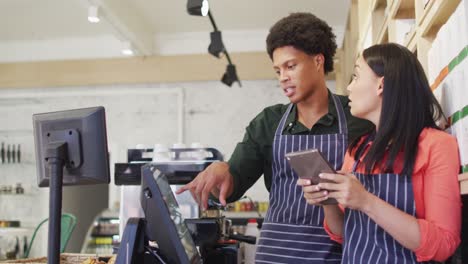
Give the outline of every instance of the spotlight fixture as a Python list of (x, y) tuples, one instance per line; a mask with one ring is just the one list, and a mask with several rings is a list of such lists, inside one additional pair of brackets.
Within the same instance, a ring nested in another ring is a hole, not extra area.
[(225, 72), (221, 79), (221, 82), (231, 87), (232, 83), (237, 82), (241, 88), (242, 87), (241, 83), (237, 75), (236, 68), (232, 62), (230, 57), (223, 43), (221, 33), (218, 29), (211, 11), (209, 10), (208, 1), (206, 0), (187, 0), (187, 10), (190, 15), (204, 16), (208, 15), (208, 16), (213, 27), (213, 32), (210, 33), (210, 37), (211, 41), (208, 47), (208, 52), (219, 59), (222, 52), (228, 61), (228, 64)]
[(210, 33), (210, 37), (211, 41), (209, 46), (208, 48), (208, 52), (214, 56), (218, 58), (220, 57), (220, 53), (224, 52), (225, 50), (223, 42), (222, 43), (221, 31), (214, 31)]
[(98, 23), (100, 21), (99, 14), (99, 7), (93, 5), (88, 8), (88, 21), (91, 23)]
[(187, 11), (190, 15), (201, 16), (205, 16), (208, 14), (209, 8), (209, 4), (207, 0), (188, 0), (187, 5)]
[(236, 69), (235, 65), (231, 64), (228, 64), (226, 70), (226, 71), (222, 77), (221, 82), (229, 86), (230, 88), (233, 83), (234, 82), (238, 82), (239, 86), (242, 87), (241, 83), (237, 75)]
[(130, 56), (134, 55), (134, 50), (133, 52), (132, 46), (130, 42), (125, 42), (127, 41), (123, 42), (122, 43), (122, 47), (121, 52), (123, 55)]

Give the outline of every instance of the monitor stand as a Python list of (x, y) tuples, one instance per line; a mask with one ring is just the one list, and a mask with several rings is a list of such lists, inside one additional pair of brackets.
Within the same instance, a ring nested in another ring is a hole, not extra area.
[(118, 252), (115, 264), (131, 264), (135, 263), (148, 264), (165, 264), (164, 258), (163, 258), (156, 248), (150, 247), (149, 242), (145, 234), (145, 229), (146, 221), (142, 218), (130, 218), (127, 222), (118, 251)]
[(66, 130), (50, 131), (47, 135), (48, 143), (44, 155), (46, 163), (49, 168), (49, 190), (50, 194), (49, 201), (49, 213), (48, 254), (48, 264), (60, 264), (61, 225), (62, 205), (63, 172), (65, 166), (70, 169), (73, 169), (80, 165), (81, 161), (80, 152), (80, 145), (79, 132), (67, 129)]
[(49, 215), (48, 252), (48, 264), (60, 264), (60, 251), (61, 217), (62, 203), (63, 167), (65, 166), (68, 154), (67, 153), (67, 142), (55, 142), (53, 143), (49, 143), (46, 151), (45, 158), (49, 166), (50, 172), (49, 178), (50, 180), (49, 188), (50, 193), (49, 202)]

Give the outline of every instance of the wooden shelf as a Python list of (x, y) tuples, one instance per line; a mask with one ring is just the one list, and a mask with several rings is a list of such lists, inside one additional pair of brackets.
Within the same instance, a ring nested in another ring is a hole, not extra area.
[(461, 0), (440, 1), (442, 0), (430, 0), (427, 4), (426, 8), (420, 13), (422, 14), (420, 18), (417, 17), (417, 24), (418, 26), (416, 34), (417, 42), (418, 58), (422, 65), (426, 73), (428, 73), (428, 53), (432, 46), (432, 44), (438, 33), (440, 28), (445, 24), (456, 9)]
[(381, 6), (386, 7), (387, 5), (387, 1), (385, 0), (372, 0), (371, 5), (371, 10), (374, 11), (377, 9), (383, 7)]
[(375, 43), (380, 44), (388, 42), (388, 30), (389, 20), (388, 16), (385, 16), (384, 21), (376, 38), (376, 39)]
[(458, 175), (458, 177), (460, 184), (460, 190), (462, 195), (468, 194), (468, 173), (465, 173)]
[(357, 44), (355, 52), (359, 52), (363, 48), (365, 41), (367, 35), (370, 34), (372, 25), (372, 14), (374, 13), (371, 7), (376, 0), (362, 0), (360, 1), (356, 1), (356, 11), (351, 18), (351, 21), (354, 17), (357, 21), (358, 30), (355, 31), (357, 36)]
[(38, 195), (38, 193), (33, 193), (29, 192), (27, 193), (20, 194), (12, 193), (4, 193), (0, 194), (0, 197), (19, 198), (20, 199), (24, 197), (24, 198), (37, 197)]
[(388, 16), (392, 19), (398, 19), (415, 18), (415, 1), (413, 0), (393, 0), (391, 4), (389, 9)]
[[(346, 85), (349, 81), (353, 69), (354, 61), (366, 46), (370, 44), (377, 44), (389, 42), (396, 42), (401, 43), (414, 53), (417, 57), (427, 75), (428, 72), (429, 52), (433, 47), (433, 44), (440, 30), (443, 26), (450, 18), (460, 4), (461, 0), (372, 0), (352, 0), (352, 7), (357, 6), (359, 12), (355, 12), (351, 9), (348, 17), (348, 21), (358, 20), (357, 30), (348, 27), (345, 36), (346, 41), (341, 52), (340, 61), (340, 70), (338, 75), (337, 85)], [(462, 194), (468, 194), (468, 165), (464, 165), (463, 170), (463, 174), (458, 175)], [(351, 43), (359, 43), (356, 45), (351, 45)], [(355, 34), (350, 37), (349, 34)], [(372, 43), (368, 43), (370, 39)], [(345, 58), (342, 62), (341, 58)], [(433, 78), (438, 76), (430, 76)], [(433, 85), (433, 88), (438, 85)]]
[[(85, 86), (131, 84), (142, 83), (156, 83), (218, 80), (225, 70), (225, 61), (215, 59), (208, 54), (194, 54), (171, 56), (157, 56), (102, 59), (92, 59), (57, 61), (20, 62), (12, 63), (0, 63), (0, 88), (60, 87), (67, 86)], [(274, 72), (271, 68), (271, 61), (266, 52), (240, 52), (231, 54), (231, 58), (235, 61), (241, 80), (275, 79)]]
[[(345, 42), (343, 46), (343, 52), (344, 56), (339, 56), (345, 60), (339, 62), (341, 71), (336, 77), (341, 79), (338, 83), (343, 84), (347, 84), (350, 78), (355, 60), (365, 47), (369, 45), (369, 40), (374, 44), (378, 44), (390, 42), (397, 42), (401, 43), (417, 55), (423, 67), (427, 71), (427, 54), (441, 26), (446, 23), (457, 7), (461, 0), (377, 0), (362, 0), (357, 1), (352, 1), (352, 5), (348, 17), (348, 21), (358, 21), (358, 23), (351, 23), (348, 27), (345, 36)], [(414, 25), (403, 39), (402, 33), (410, 28), (411, 21), (400, 21), (398, 20), (415, 19)], [(358, 43), (354, 46), (350, 43)]]
[(405, 46), (410, 50), (413, 52), (416, 50), (417, 39), (416, 36), (416, 30), (414, 27), (413, 30), (410, 31), (405, 39), (404, 46)]
[(266, 212), (260, 212), (260, 216), (259, 213), (255, 211), (251, 211), (235, 212), (227, 211), (229, 212), (223, 212), (223, 215), (227, 218), (262, 218), (266, 216)]
[(422, 14), (421, 18), (417, 18), (417, 22), (419, 33), (421, 37), (428, 37), (433, 39), (442, 25), (445, 24), (460, 2), (460, 0), (430, 0), (427, 5)]
[(384, 37), (386, 33), (388, 38), (388, 20), (389, 22), (388, 14), (387, 1), (377, 0), (375, 1), (374, 1), (372, 9), (373, 11), (370, 17), (371, 17), (372, 35), (372, 43), (382, 43)]
[(29, 235), (31, 234), (33, 230), (32, 228), (18, 227), (1, 227), (0, 230), (0, 235), (5, 236), (7, 235), (12, 236), (16, 236)]

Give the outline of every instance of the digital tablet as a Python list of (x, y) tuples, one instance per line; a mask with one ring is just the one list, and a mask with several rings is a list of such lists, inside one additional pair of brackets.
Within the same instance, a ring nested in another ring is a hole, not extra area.
[[(333, 167), (322, 154), (318, 149), (311, 149), (303, 151), (287, 153), (285, 156), (292, 168), (300, 178), (305, 179), (310, 179), (312, 185), (316, 185), (321, 182), (332, 182), (332, 181), (321, 179), (319, 176), (320, 173), (336, 173)], [(335, 199), (331, 198), (322, 202), (322, 204), (336, 204), (337, 202)]]

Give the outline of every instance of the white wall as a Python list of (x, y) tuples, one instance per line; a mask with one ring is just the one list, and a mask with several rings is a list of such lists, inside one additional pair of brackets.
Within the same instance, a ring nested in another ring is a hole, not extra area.
[[(111, 168), (113, 176), (113, 163), (126, 161), (126, 150), (138, 144), (144, 144), (151, 147), (156, 143), (172, 144), (182, 139), (185, 143), (200, 142), (206, 146), (218, 148), (228, 160), (238, 141), (242, 140), (246, 125), (263, 109), (269, 105), (287, 102), (276, 80), (243, 81), (243, 87), (239, 88), (236, 83), (230, 88), (218, 81), (205, 82), (87, 87), (40, 88), (28, 89), (0, 89), (0, 141), (9, 144), (21, 144), (23, 158), (21, 164), (0, 164), (0, 185), (15, 185), (20, 181), (29, 195), (22, 197), (0, 196), (0, 210), (2, 219), (25, 219), (24, 225), (33, 227), (41, 220), (48, 216), (48, 189), (37, 189), (32, 122), (32, 114), (37, 113), (101, 105), (105, 106), (106, 110), (109, 150), (111, 154)], [(259, 180), (247, 194), (255, 200), (268, 201), (268, 194), (264, 186), (263, 179)], [(115, 206), (120, 196), (120, 190), (111, 183), (109, 195), (110, 207)], [(329, 87), (334, 91), (335, 82), (329, 82)]]

